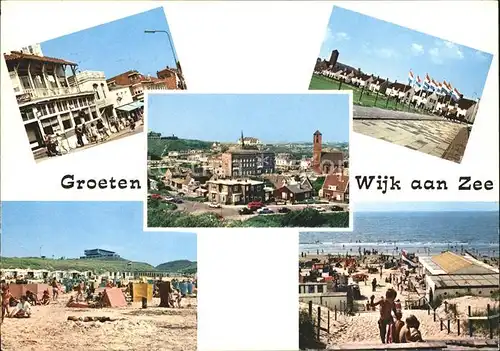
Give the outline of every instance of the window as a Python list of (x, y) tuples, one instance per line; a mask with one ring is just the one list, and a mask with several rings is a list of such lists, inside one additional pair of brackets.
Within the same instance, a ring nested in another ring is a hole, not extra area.
[(30, 82), (29, 77), (27, 76), (19, 76), (20, 82), (21, 80), (21, 84), (23, 88), (24, 89), (30, 89), (32, 88)]
[(66, 114), (61, 115), (61, 119), (63, 126), (63, 127), (65, 131), (72, 128), (73, 126), (73, 122), (72, 124), (71, 118), (69, 113), (64, 113)]
[(22, 109), (20, 110), (22, 118), (23, 121), (27, 121), (35, 118), (35, 116), (32, 108), (28, 108), (26, 109)]
[(41, 122), (43, 129), (44, 133), (47, 134), (53, 134), (57, 132), (61, 131), (61, 128), (56, 117), (51, 117), (53, 118), (48, 118), (42, 121)]
[(328, 190), (335, 191), (337, 190), (337, 187), (335, 186), (330, 185), (329, 187), (328, 185)]
[(56, 102), (56, 103), (58, 111), (63, 111), (63, 108), (62, 103), (63, 102), (60, 101)]
[(94, 111), (92, 111), (92, 119), (94, 119), (94, 120), (98, 118), (98, 116), (96, 112)]
[(48, 114), (47, 111), (46, 106), (44, 105), (39, 105), (37, 108), (40, 115), (40, 116), (44, 116)]
[(57, 111), (55, 111), (54, 103), (50, 103), (48, 104), (47, 105), (47, 109), (48, 107), (49, 114), (53, 114)]
[(104, 83), (101, 83), (101, 87), (103, 94), (104, 98), (106, 98), (105, 90), (105, 86)]

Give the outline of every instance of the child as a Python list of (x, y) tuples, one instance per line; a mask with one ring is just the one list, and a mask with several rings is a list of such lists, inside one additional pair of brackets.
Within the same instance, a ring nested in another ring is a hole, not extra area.
[(9, 315), (9, 312), (10, 300), (12, 296), (9, 289), (8, 285), (4, 285), (2, 288), (2, 315), (1, 313), (2, 323), (4, 318), (4, 317)]
[(402, 312), (397, 310), (395, 316), (395, 321), (393, 331), (393, 342), (396, 343), (400, 343), (400, 335), (401, 331), (405, 324), (402, 320)]
[(410, 315), (406, 320), (406, 325), (401, 329), (400, 334), (400, 343), (419, 342), (423, 342), (422, 336), (419, 330), (420, 323), (414, 315)]
[[(372, 306), (380, 305), (380, 318), (378, 322), (380, 334), (380, 336), (382, 343), (391, 342), (391, 332), (393, 327), (394, 321), (392, 316), (392, 312), (396, 313), (395, 306), (395, 299), (398, 293), (393, 289), (391, 288), (387, 290), (385, 297), (376, 302), (372, 302)], [(386, 332), (389, 330), (389, 333)]]
[(20, 300), (20, 301), (15, 308), (11, 313), (10, 316), (14, 318), (29, 318), (31, 315), (31, 306), (29, 302), (27, 300), (26, 296), (23, 295)]

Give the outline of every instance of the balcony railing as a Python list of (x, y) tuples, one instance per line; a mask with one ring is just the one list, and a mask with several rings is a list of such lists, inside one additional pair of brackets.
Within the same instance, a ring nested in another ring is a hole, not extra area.
[(27, 89), (23, 89), (23, 95), (28, 95), (32, 99), (49, 97), (80, 93), (80, 89), (77, 87), (65, 87), (63, 88), (45, 88)]

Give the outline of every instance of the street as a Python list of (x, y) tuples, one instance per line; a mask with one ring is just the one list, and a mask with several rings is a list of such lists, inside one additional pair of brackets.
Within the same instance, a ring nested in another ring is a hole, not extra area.
[[(122, 138), (140, 133), (144, 130), (144, 126), (141, 124), (136, 127), (134, 131), (132, 131), (128, 128), (125, 129), (116, 133), (111, 134), (106, 140), (98, 143), (88, 143), (81, 147), (76, 148), (71, 150), (67, 153), (63, 152), (62, 156), (70, 154), (84, 150), (104, 144), (113, 141), (118, 140)], [(43, 156), (45, 157), (38, 157), (35, 159), (37, 163), (48, 159), (53, 157)], [(53, 156), (56, 157), (58, 156)]]
[[(203, 203), (192, 201), (185, 201), (184, 199), (182, 204), (177, 204), (178, 207), (177, 211), (186, 211), (190, 213), (197, 214), (211, 212), (218, 214), (227, 219), (236, 219), (245, 220), (258, 215), (257, 213), (246, 215), (241, 215), (237, 212), (242, 208), (246, 207), (246, 205), (224, 205), (220, 208), (210, 208), (208, 203)], [(282, 207), (286, 207), (293, 211), (301, 210), (309, 207), (316, 206), (325, 208), (325, 212), (333, 212), (328, 210), (333, 206), (339, 206), (347, 209), (349, 205), (342, 203), (331, 203), (327, 204), (315, 204), (307, 205), (303, 204), (293, 205), (267, 205), (266, 207), (272, 210), (275, 214), (279, 214), (278, 209)]]
[(392, 120), (420, 120), (441, 121), (445, 121), (445, 117), (430, 115), (416, 113), (392, 110), (375, 107), (369, 107), (354, 105), (353, 108), (353, 119), (371, 119)]
[[(461, 130), (467, 129), (466, 125), (443, 120), (427, 120), (423, 119), (417, 120), (406, 119), (394, 120), (368, 119), (354, 119), (353, 124), (353, 130), (358, 133), (386, 141), (428, 154), (458, 162), (462, 158), (465, 146), (457, 151), (462, 154), (457, 156), (455, 151), (453, 158), (447, 158), (445, 154)], [(466, 145), (466, 140), (461, 144)]]

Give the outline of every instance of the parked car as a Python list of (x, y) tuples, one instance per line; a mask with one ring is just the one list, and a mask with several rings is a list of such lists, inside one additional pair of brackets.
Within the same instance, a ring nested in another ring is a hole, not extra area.
[(163, 198), (163, 196), (159, 194), (151, 194), (150, 197), (151, 199), (158, 200), (162, 200)]
[(264, 205), (262, 202), (258, 201), (253, 201), (249, 203), (248, 203), (247, 207), (250, 209), (255, 210), (259, 209), (265, 206)]
[(243, 207), (245, 208), (242, 208), (238, 211), (240, 215), (247, 215), (255, 213), (253, 212), (255, 211), (247, 207)]
[(343, 211), (344, 209), (340, 206), (335, 205), (331, 207), (330, 210), (333, 211)]
[(174, 203), (179, 204), (183, 203), (183, 200), (178, 198), (176, 198), (171, 201)]
[(209, 206), (211, 208), (221, 208), (221, 205), (218, 203), (210, 203)]
[(263, 207), (259, 209), (258, 208), (257, 213), (262, 214), (271, 214), (275, 212), (270, 209), (266, 207)]
[(286, 207), (282, 207), (278, 209), (278, 212), (281, 213), (287, 213), (291, 212), (291, 209), (290, 209)]
[(170, 202), (172, 202), (176, 199), (173, 197), (167, 197), (166, 196), (165, 201)]
[(324, 207), (318, 206), (313, 206), (312, 208), (319, 212), (324, 212), (326, 211)]

